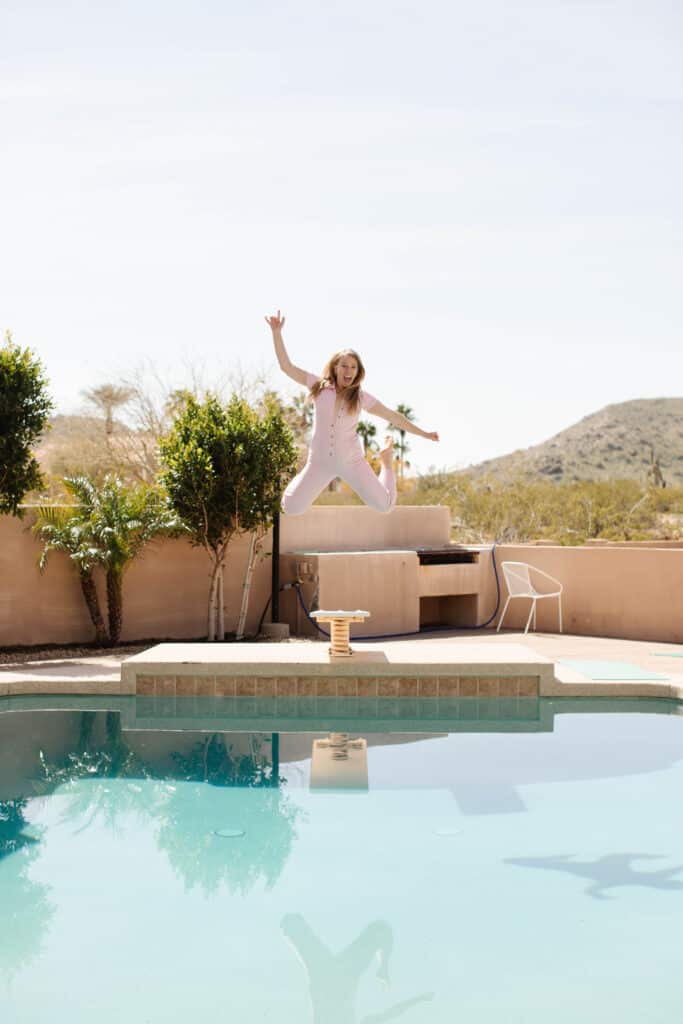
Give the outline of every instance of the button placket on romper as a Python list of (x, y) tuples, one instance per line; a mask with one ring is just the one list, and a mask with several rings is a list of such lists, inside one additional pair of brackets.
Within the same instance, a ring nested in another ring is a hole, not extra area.
[[(336, 392), (326, 388), (316, 397), (313, 435), (306, 466), (289, 484), (283, 497), (283, 511), (289, 515), (301, 515), (333, 478), (340, 477), (361, 496), (363, 502), (381, 512), (388, 512), (396, 502), (396, 486), (392, 467), (383, 465), (378, 478), (367, 462), (355, 429), (358, 417), (349, 411), (344, 400), (336, 410)], [(324, 460), (325, 434), (329, 430), (327, 463)], [(367, 408), (367, 393), (362, 393), (361, 408)], [(318, 378), (311, 374), (308, 381), (310, 387)], [(371, 406), (375, 399), (369, 396)]]

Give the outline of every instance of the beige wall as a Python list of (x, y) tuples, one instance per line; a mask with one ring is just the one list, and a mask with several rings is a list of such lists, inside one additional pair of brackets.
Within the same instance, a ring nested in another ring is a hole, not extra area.
[[(6, 517), (0, 517), (0, 646), (91, 641), (93, 631), (81, 593), (77, 574), (65, 555), (53, 554), (44, 573), (40, 574), (36, 564), (41, 547), (31, 533), (28, 516), (22, 521)], [(124, 577), (124, 617), (122, 641), (152, 638), (182, 639), (199, 638), (206, 635), (206, 609), (210, 562), (203, 550), (192, 548), (185, 540), (163, 540), (145, 549)], [(236, 627), (248, 543), (240, 538), (231, 547), (225, 574), (225, 587), (229, 630)], [(270, 584), (270, 559), (259, 566), (255, 574), (248, 626), (253, 628), (268, 597)], [(106, 608), (102, 574), (97, 575), (103, 614)]]
[[(297, 561), (308, 561), (319, 580), (319, 607), (366, 607), (372, 614), (363, 633), (410, 632), (421, 622), (483, 623), (495, 608), (495, 588), (489, 552), (482, 551), (478, 565), (419, 567), (413, 548), (443, 546), (449, 541), (448, 509), (399, 507), (387, 517), (361, 507), (314, 507), (306, 516), (281, 519), (282, 583), (293, 578)], [(497, 559), (527, 561), (559, 578), (564, 583), (563, 608), (567, 633), (683, 642), (683, 549), (588, 546), (579, 548), (526, 545), (497, 547)], [(0, 646), (88, 641), (93, 634), (75, 574), (65, 556), (54, 555), (42, 578), (36, 564), (40, 547), (29, 530), (30, 516), (22, 521), (0, 516)], [(205, 633), (209, 562), (204, 553), (179, 540), (163, 541), (146, 550), (124, 579), (124, 640), (201, 638)], [(228, 631), (236, 627), (248, 541), (238, 538), (231, 547), (225, 575)], [(270, 593), (271, 560), (265, 557), (255, 571), (247, 632), (254, 630)], [(281, 618), (305, 632), (292, 592), (281, 596)], [(556, 602), (539, 603), (538, 628), (542, 631), (556, 630)], [(515, 601), (511, 604), (505, 626), (524, 625), (528, 602)], [(287, 552), (329, 552), (321, 556), (287, 557)], [(311, 599), (317, 584), (305, 584), (306, 600)], [(350, 554), (365, 548), (366, 555)]]
[(314, 506), (304, 516), (289, 517), (283, 516), (281, 520), (281, 551), (338, 551), (404, 549), (445, 546), (450, 542), (450, 512), (445, 506), (398, 506), (387, 516), (362, 506)]
[[(501, 545), (495, 549), (498, 563), (506, 560), (527, 562), (549, 573), (561, 581), (564, 588), (562, 597), (565, 633), (657, 641), (683, 642), (683, 550), (616, 546), (563, 547), (524, 545)], [(557, 601), (549, 600), (538, 602), (538, 631), (557, 631)], [(529, 602), (520, 599), (510, 602), (504, 626), (523, 626), (529, 611)], [(495, 587), (493, 574), (488, 572), (482, 602), (483, 613), (495, 606)], [(506, 592), (503, 584), (503, 601)]]
[[(38, 572), (37, 561), (41, 547), (30, 531), (31, 515), (30, 509), (23, 520), (0, 515), (0, 646), (91, 641), (93, 632), (76, 575), (66, 555), (53, 554), (44, 575)], [(206, 635), (206, 609), (210, 563), (206, 554), (183, 540), (164, 540), (149, 547), (131, 567), (124, 580), (124, 619), (122, 640), (200, 638)], [(300, 517), (281, 518), (281, 551), (418, 547), (422, 543), (435, 547), (449, 542), (449, 513), (444, 507), (400, 507), (387, 516), (362, 507), (317, 507)], [(238, 538), (231, 544), (225, 573), (226, 629), (233, 632), (237, 623), (248, 544), (247, 538)], [(259, 562), (254, 573), (246, 632), (254, 631), (270, 593), (271, 560), (267, 557)], [(106, 607), (101, 574), (98, 578), (103, 611)], [(270, 539), (266, 540), (263, 553), (270, 554)]]
[[(309, 610), (317, 592), (317, 608), (328, 610), (341, 609), (371, 611), (370, 619), (352, 626), (352, 636), (365, 636), (414, 632), (419, 629), (418, 559), (414, 550), (394, 550), (388, 551), (325, 553), (304, 556), (305, 562), (297, 555), (282, 555), (281, 572), (283, 581), (296, 578), (302, 565), (306, 567), (302, 589), (303, 598)], [(307, 620), (294, 592), (288, 592), (281, 597), (281, 619), (289, 623), (294, 634), (316, 636), (318, 632)]]

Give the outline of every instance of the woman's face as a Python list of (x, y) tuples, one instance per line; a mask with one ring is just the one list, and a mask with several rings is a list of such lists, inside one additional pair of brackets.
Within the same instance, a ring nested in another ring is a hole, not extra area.
[(356, 378), (358, 373), (358, 365), (357, 361), (354, 357), (350, 356), (342, 356), (337, 363), (335, 369), (335, 382), (338, 389), (343, 389), (352, 385)]

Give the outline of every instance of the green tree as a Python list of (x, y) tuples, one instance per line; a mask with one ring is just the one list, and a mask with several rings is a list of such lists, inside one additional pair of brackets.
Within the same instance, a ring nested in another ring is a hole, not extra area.
[[(388, 430), (392, 433), (398, 434), (398, 441), (395, 442), (395, 454), (398, 465), (398, 470), (399, 480), (403, 480), (405, 466), (409, 466), (406, 457), (409, 447), (406, 438), (406, 431), (392, 425), (390, 425)], [(400, 413), (413, 423), (415, 417), (414, 412), (412, 408), (400, 402), (396, 407), (396, 411)]]
[(282, 491), (295, 469), (296, 453), (291, 432), (280, 409), (272, 402), (261, 416), (244, 400), (234, 396), (226, 406), (210, 395), (201, 403), (189, 395), (168, 436), (160, 443), (160, 454), (165, 467), (161, 477), (174, 510), (188, 529), (192, 543), (205, 549), (212, 563), (208, 601), (208, 639), (224, 638), (223, 570), (230, 541), (236, 534), (263, 531), (270, 526), (279, 507)]
[(117, 477), (107, 476), (101, 487), (95, 488), (85, 477), (77, 481), (88, 510), (88, 519), (95, 544), (101, 550), (106, 573), (107, 600), (110, 639), (113, 644), (119, 643), (122, 628), (123, 614), (123, 577), (131, 563), (150, 542), (162, 536), (170, 536), (183, 530), (179, 518), (170, 508), (165, 495), (158, 489), (142, 485), (131, 488), (125, 486)]
[(6, 332), (6, 342), (0, 349), (0, 512), (21, 515), (19, 504), (27, 492), (42, 486), (43, 478), (32, 448), (46, 427), (53, 404), (47, 392), (48, 382), (41, 364), (29, 348), (22, 349), (13, 342), (10, 332)]
[[(65, 478), (64, 485), (77, 504), (68, 508), (40, 508), (34, 529), (45, 545), (38, 565), (44, 570), (50, 551), (60, 551), (66, 553), (79, 571), (81, 587), (96, 634), (96, 642), (103, 644), (120, 642), (123, 617), (123, 577), (131, 563), (148, 543), (161, 536), (177, 534), (184, 528), (160, 490), (143, 485), (127, 488), (116, 476), (107, 476), (100, 487), (84, 476)], [(109, 630), (108, 636), (101, 614), (93, 573), (98, 565), (106, 572), (107, 603)]]
[(358, 422), (356, 430), (361, 439), (363, 444), (364, 454), (367, 456), (370, 451), (377, 451), (378, 445), (374, 439), (377, 433), (377, 429), (376, 425), (366, 420), (362, 419)]
[[(59, 552), (67, 555), (78, 572), (81, 590), (91, 620), (95, 629), (95, 642), (103, 646), (110, 642), (102, 613), (94, 577), (94, 569), (104, 563), (103, 551), (94, 543), (89, 522), (81, 519), (78, 507), (39, 507), (33, 529), (44, 545), (39, 560), (39, 566), (41, 573), (46, 569), (50, 552)], [(68, 479), (64, 485), (70, 489)]]
[(113, 414), (115, 409), (128, 403), (133, 396), (133, 390), (126, 386), (109, 384), (105, 384), (94, 388), (87, 389), (82, 392), (85, 398), (103, 413), (105, 418), (105, 435), (109, 438), (113, 433), (114, 425)]

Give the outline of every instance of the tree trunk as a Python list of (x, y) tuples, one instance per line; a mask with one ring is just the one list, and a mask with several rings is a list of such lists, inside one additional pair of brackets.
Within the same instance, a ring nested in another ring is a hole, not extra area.
[(106, 578), (107, 588), (109, 629), (111, 644), (118, 644), (121, 635), (122, 625), (122, 575), (118, 570), (108, 569)]
[(106, 646), (109, 642), (109, 638), (100, 606), (97, 592), (94, 580), (91, 571), (80, 573), (80, 584), (90, 617), (96, 632), (95, 642), (102, 646)]
[(218, 575), (217, 598), (217, 630), (218, 634), (217, 639), (224, 642), (225, 636), (225, 622), (224, 599), (224, 566), (221, 560)]
[(205, 547), (213, 564), (211, 569), (208, 608), (208, 624), (207, 637), (208, 641), (223, 640), (225, 635), (223, 573), (226, 553), (233, 531), (215, 547), (207, 545)]
[(216, 640), (216, 601), (218, 581), (219, 562), (216, 554), (214, 552), (213, 556), (215, 560), (211, 572), (208, 603), (207, 628), (207, 638), (210, 643)]
[(242, 595), (240, 612), (236, 634), (236, 640), (242, 639), (244, 635), (244, 631), (246, 620), (254, 566), (257, 549), (257, 537), (256, 533), (252, 533), (250, 543), (249, 550), (242, 591)]
[(96, 718), (96, 712), (88, 711), (81, 713), (79, 737), (77, 750), (80, 755), (91, 750), (94, 746), (93, 739), (93, 734)]

